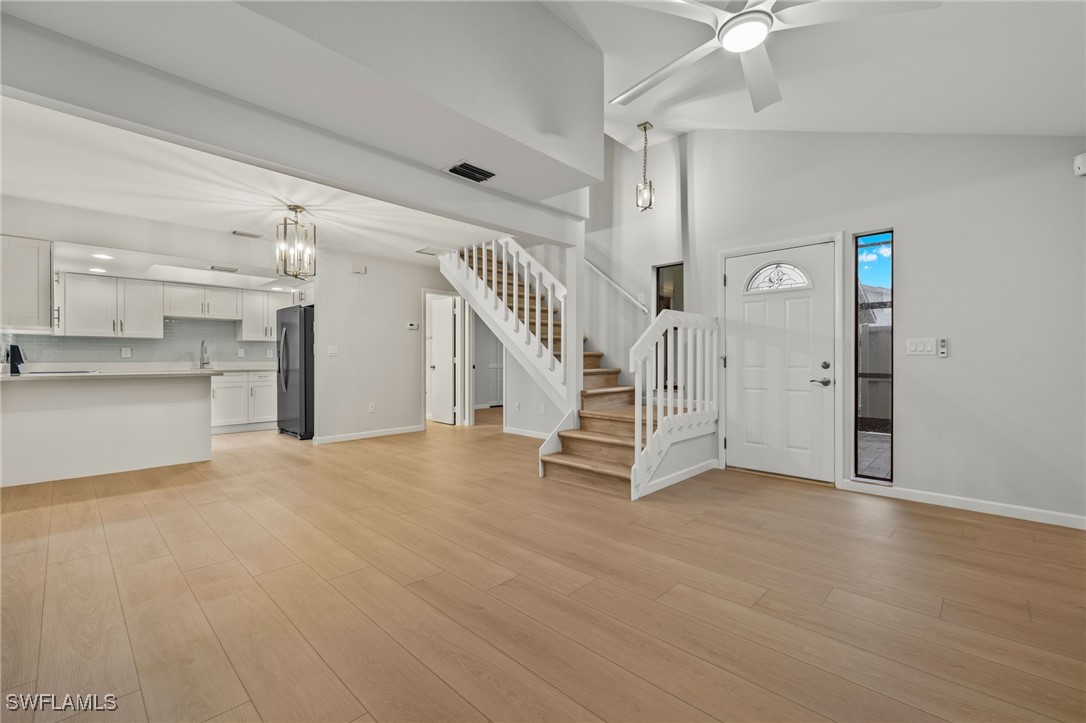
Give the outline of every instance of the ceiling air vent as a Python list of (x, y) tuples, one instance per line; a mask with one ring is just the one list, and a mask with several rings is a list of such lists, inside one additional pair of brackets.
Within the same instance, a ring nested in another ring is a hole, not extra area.
[(494, 173), (462, 161), (447, 170), (451, 173), (478, 183), (484, 182), (494, 177)]
[(251, 232), (244, 231), (235, 229), (231, 231), (231, 235), (248, 238), (261, 238), (262, 234)]
[(424, 247), (417, 250), (416, 249), (416, 253), (431, 256), (437, 256), (447, 252), (447, 249), (441, 249), (430, 247)]
[(208, 266), (209, 270), (226, 273), (237, 273), (240, 269), (233, 267), (229, 267), (212, 265), (213, 266)]

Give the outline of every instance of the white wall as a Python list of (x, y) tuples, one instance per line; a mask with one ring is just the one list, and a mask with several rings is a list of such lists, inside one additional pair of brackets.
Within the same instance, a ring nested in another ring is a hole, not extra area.
[[(315, 405), (317, 441), (332, 441), (414, 429), (423, 426), (423, 379), (424, 345), (423, 332), (423, 288), (450, 289), (437, 268), (404, 264), (376, 258), (328, 250), (321, 251), (315, 320), (316, 394)], [(366, 264), (369, 273), (362, 275), (349, 272), (351, 263)], [(328, 357), (327, 347), (338, 346), (338, 357)], [(408, 322), (418, 322), (420, 330), (407, 330)], [(367, 412), (370, 402), (377, 404), (375, 414)]]
[[(605, 144), (605, 161), (609, 170), (606, 181), (590, 188), (590, 216), (586, 226), (585, 257), (635, 298), (643, 297), (645, 306), (652, 308), (654, 291), (653, 266), (683, 261), (681, 222), (683, 179), (679, 141), (674, 139), (655, 144), (649, 148), (648, 178), (653, 181), (656, 197), (653, 208), (642, 213), (634, 203), (634, 190), (642, 175), (642, 155), (608, 138)], [(621, 382), (632, 383), (628, 367), (629, 350), (652, 320), (593, 271), (585, 270), (585, 332), (589, 338), (589, 348), (604, 352), (604, 365), (622, 368)]]
[(562, 420), (564, 416), (561, 411), (527, 373), (512, 354), (504, 352), (505, 377), (504, 406), (504, 431), (511, 433), (543, 438), (550, 434)]
[[(890, 227), (895, 229), (895, 431), (894, 490), (934, 501), (931, 493), (996, 504), (990, 511), (1012, 511), (1001, 504), (1083, 516), (1086, 512), (1086, 368), (1083, 361), (1086, 344), (1086, 179), (1073, 177), (1070, 157), (1086, 149), (1083, 138), (697, 131), (684, 139), (689, 174), (688, 205), (690, 217), (686, 308), (692, 311), (717, 312), (717, 254), (722, 250), (837, 231), (853, 233)], [(950, 337), (950, 358), (904, 356), (906, 337)]]

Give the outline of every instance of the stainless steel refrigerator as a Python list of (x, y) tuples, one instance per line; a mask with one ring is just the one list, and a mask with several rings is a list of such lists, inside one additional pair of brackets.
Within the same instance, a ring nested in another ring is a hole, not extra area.
[(301, 439), (312, 439), (314, 432), (314, 353), (313, 349), (314, 335), (313, 329), (314, 307), (293, 306), (277, 310), (276, 335), (278, 347), (278, 372), (277, 377), (278, 427), (280, 432), (291, 434)]

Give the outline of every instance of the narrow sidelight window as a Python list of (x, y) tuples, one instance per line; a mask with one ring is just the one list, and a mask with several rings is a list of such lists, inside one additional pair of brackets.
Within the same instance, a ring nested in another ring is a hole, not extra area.
[(856, 262), (855, 312), (856, 322), (855, 351), (855, 472), (857, 476), (892, 482), (893, 394), (893, 230), (855, 235)]

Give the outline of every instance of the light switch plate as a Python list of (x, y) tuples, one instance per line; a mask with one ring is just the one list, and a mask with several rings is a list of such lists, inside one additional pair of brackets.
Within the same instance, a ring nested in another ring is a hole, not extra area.
[(244, 358), (245, 356), (245, 349), (243, 348), (238, 348), (237, 351), (237, 357), (240, 358)]
[(376, 409), (376, 405), (375, 402), (370, 402), (368, 408), (368, 412), (371, 414), (375, 413)]
[(131, 358), (131, 347), (121, 347), (121, 358)]
[(329, 357), (338, 357), (338, 346), (328, 346), (327, 353)]
[(906, 341), (906, 355), (914, 356), (918, 355), (927, 356), (932, 356), (936, 355), (936, 342), (935, 338), (908, 338)]

